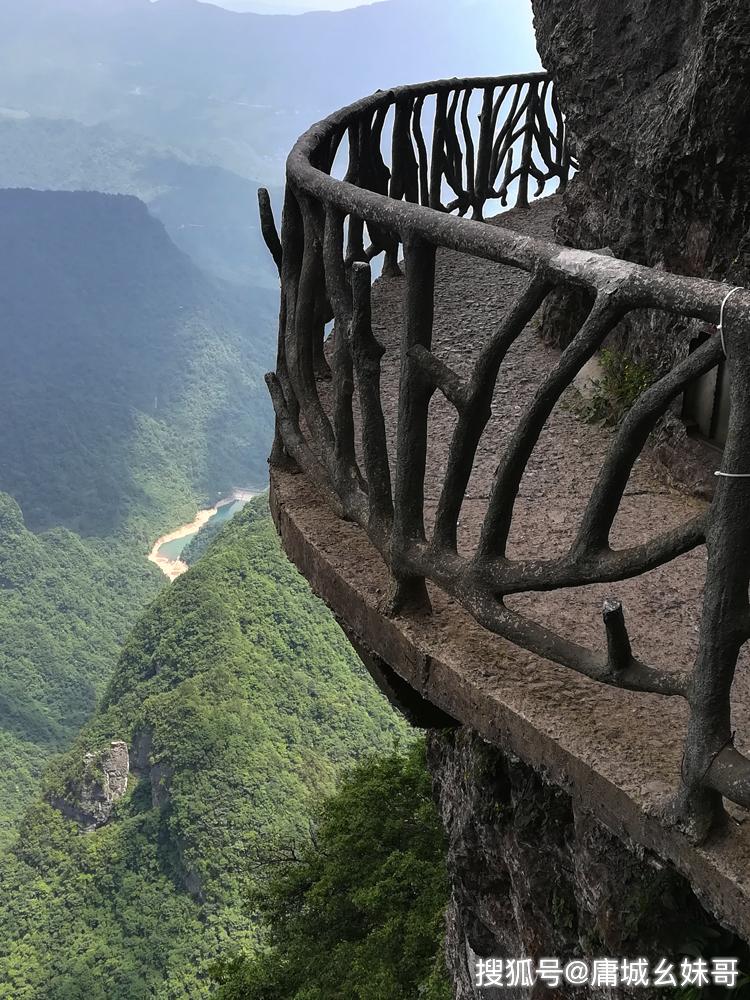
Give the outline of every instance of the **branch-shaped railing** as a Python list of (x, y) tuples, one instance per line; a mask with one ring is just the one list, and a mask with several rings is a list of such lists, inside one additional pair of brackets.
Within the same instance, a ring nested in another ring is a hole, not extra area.
[[(711, 338), (643, 393), (616, 433), (569, 551), (556, 559), (523, 561), (509, 558), (506, 548), (520, 482), (538, 439), (557, 401), (618, 322), (632, 310), (648, 309), (717, 324), (725, 303), (724, 335), (731, 381), (731, 415), (724, 461), (727, 471), (750, 474), (750, 293), (739, 289), (726, 304), (727, 286), (714, 281), (671, 275), (596, 253), (577, 251), (480, 222), (493, 201), (524, 206), (550, 184), (563, 188), (575, 166), (568, 151), (564, 123), (549, 77), (540, 75), (445, 81), (378, 93), (331, 116), (302, 136), (290, 155), (281, 239), (277, 234), (266, 191), (260, 196), (263, 231), (280, 271), (282, 291), (277, 372), (267, 379), (278, 420), (271, 464), (299, 467), (324, 491), (339, 515), (362, 526), (389, 566), (393, 582), (388, 609), (395, 614), (429, 608), (425, 579), (454, 596), (484, 627), (521, 646), (607, 685), (688, 699), (690, 715), (675, 815), (683, 827), (700, 839), (724, 816), (722, 796), (750, 808), (750, 762), (733, 747), (730, 695), (740, 648), (750, 637), (750, 478), (721, 477), (707, 513), (630, 548), (613, 549), (609, 538), (631, 471), (656, 423), (690, 382), (712, 369), (723, 355), (719, 337)], [(708, 561), (699, 649), (693, 669), (661, 670), (634, 657), (619, 601), (604, 605), (605, 654), (583, 647), (506, 606), (507, 595), (622, 580), (642, 574), (706, 542)], [(562, 287), (585, 288), (594, 305), (556, 366), (542, 381), (499, 459), (477, 546), (469, 555), (457, 549), (457, 524), (504, 357), (553, 289)], [(431, 351), (436, 251), (439, 247), (527, 270), (528, 285), (480, 353), (469, 378), (462, 378)], [(406, 266), (395, 457), (391, 463), (380, 391), (381, 346), (373, 334), (371, 311), (372, 260), (382, 258), (385, 273), (399, 273), (402, 254)], [(436, 389), (455, 407), (457, 417), (433, 528), (425, 531), (424, 498), (430, 400)], [(330, 372), (323, 341), (330, 320), (334, 321)], [(333, 378), (330, 393), (319, 392), (320, 379)], [(343, 157), (346, 174), (341, 180), (332, 176)], [(359, 433), (354, 414), (355, 386), (359, 405)]]

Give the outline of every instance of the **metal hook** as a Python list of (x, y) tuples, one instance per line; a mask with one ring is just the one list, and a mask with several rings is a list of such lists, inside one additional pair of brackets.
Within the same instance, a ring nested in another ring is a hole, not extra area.
[[(724, 315), (725, 307), (729, 299), (736, 291), (740, 290), (740, 286), (735, 286), (726, 294), (721, 304), (720, 311), (720, 316), (718, 328), (720, 334), (722, 350), (724, 354), (725, 359), (728, 358), (724, 336)], [(750, 478), (750, 473), (739, 474), (717, 471), (713, 474), (717, 477), (730, 478)]]
[(728, 357), (725, 344), (723, 324), (724, 324), (724, 315), (725, 307), (729, 299), (736, 291), (740, 290), (740, 286), (736, 286), (731, 288), (722, 301), (720, 309), (720, 316), (718, 328), (720, 335), (722, 350), (726, 359)]

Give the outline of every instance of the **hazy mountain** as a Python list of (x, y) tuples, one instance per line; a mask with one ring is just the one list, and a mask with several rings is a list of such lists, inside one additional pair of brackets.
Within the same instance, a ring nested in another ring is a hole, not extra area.
[(401, 83), (444, 76), (512, 72), (535, 67), (538, 63), (533, 40), (530, 5), (524, 0), (391, 0), (336, 13), (313, 13), (292, 17), (237, 13), (190, 0), (6, 0), (0, 8), (0, 107), (37, 116), (74, 118), (89, 124), (104, 122), (157, 138), (160, 143), (191, 148), (246, 177), (262, 177), (275, 182), (292, 141), (311, 121), (368, 92)]
[(186, 499), (263, 479), (270, 429), (270, 409), (262, 376), (272, 362), (273, 296), (268, 292), (241, 292), (208, 280), (170, 241), (164, 229), (136, 198), (95, 194), (14, 190), (0, 192), (0, 346), (4, 360), (0, 373), (0, 488), (20, 502), (28, 525), (36, 529), (62, 524), (85, 534), (133, 534), (148, 542), (147, 526), (170, 515), (176, 491)]
[(136, 195), (164, 222), (172, 239), (203, 268), (225, 279), (273, 287), (277, 281), (258, 231), (255, 188), (282, 185), (284, 161), (295, 139), (311, 122), (367, 92), (404, 82), (444, 76), (516, 71), (537, 65), (528, 0), (390, 0), (340, 12), (307, 14), (295, 17), (237, 13), (193, 0), (5, 0), (0, 5), (0, 186), (93, 190)]
[(145, 202), (153, 215), (163, 222), (172, 240), (202, 268), (225, 280), (277, 288), (278, 276), (261, 238), (257, 214), (257, 184), (212, 164), (194, 162), (182, 154), (136, 135), (115, 130), (107, 125), (85, 126), (72, 120), (0, 117), (0, 188), (28, 188), (77, 191), (84, 190), (133, 195)]

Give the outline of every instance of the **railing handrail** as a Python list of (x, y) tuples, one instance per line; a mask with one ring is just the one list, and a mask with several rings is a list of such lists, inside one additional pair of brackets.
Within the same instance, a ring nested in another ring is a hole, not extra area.
[[(378, 91), (343, 108), (316, 123), (299, 137), (287, 159), (287, 180), (299, 190), (347, 214), (357, 213), (367, 221), (420, 237), (438, 246), (529, 271), (541, 265), (595, 291), (606, 288), (612, 281), (630, 280), (635, 284), (655, 287), (657, 291), (641, 303), (642, 307), (675, 312), (716, 325), (727, 289), (726, 283), (706, 278), (694, 278), (665, 271), (656, 273), (652, 268), (591, 251), (579, 250), (513, 231), (498, 225), (488, 226), (475, 220), (448, 215), (430, 207), (392, 199), (386, 195), (364, 189), (343, 179), (335, 178), (313, 165), (312, 159), (321, 144), (352, 123), (362, 114), (392, 105), (399, 96), (433, 96), (442, 90), (452, 91), (459, 86), (479, 90), (491, 85), (495, 87), (523, 82), (551, 80), (549, 73), (538, 73), (441, 80)], [(744, 304), (750, 313), (749, 296)]]
[[(707, 513), (630, 549), (613, 550), (609, 538), (631, 471), (657, 421), (691, 381), (714, 368), (724, 355), (715, 336), (654, 383), (636, 402), (614, 438), (568, 553), (548, 560), (511, 560), (505, 552), (521, 477), (554, 405), (607, 335), (632, 310), (652, 309), (717, 325), (729, 286), (714, 280), (673, 274), (615, 258), (608, 252), (575, 250), (481, 221), (487, 200), (505, 201), (516, 181), (520, 206), (528, 204), (528, 181), (537, 180), (537, 195), (553, 177), (564, 187), (573, 166), (562, 116), (549, 75), (537, 74), (439, 81), (379, 92), (331, 115), (304, 133), (289, 156), (283, 226), (279, 239), (266, 191), (260, 197), (263, 234), (278, 265), (282, 287), (277, 373), (267, 378), (278, 420), (271, 464), (296, 464), (320, 486), (340, 515), (361, 525), (393, 574), (390, 611), (429, 607), (426, 578), (453, 595), (482, 625), (527, 649), (611, 686), (686, 698), (691, 708), (675, 818), (693, 837), (702, 838), (723, 814), (722, 795), (750, 809), (750, 761), (733, 748), (730, 694), (740, 648), (750, 637), (750, 504), (748, 479), (721, 479)], [(637, 577), (709, 539), (709, 554), (699, 652), (692, 671), (662, 671), (634, 658), (620, 604), (604, 605), (607, 652), (603, 657), (511, 611), (501, 598), (515, 593), (556, 589)], [(555, 288), (587, 288), (594, 306), (523, 415), (497, 467), (479, 541), (471, 558), (457, 552), (457, 521), (505, 355)], [(437, 247), (530, 271), (530, 282), (479, 356), (468, 381), (431, 352)], [(395, 475), (393, 483), (380, 390), (381, 347), (371, 330), (371, 260), (383, 253), (387, 272), (399, 273), (402, 247), (406, 266)], [(750, 291), (742, 289), (726, 304), (725, 331), (731, 389), (725, 468), (750, 471)], [(458, 413), (431, 539), (425, 533), (424, 495), (430, 396), (439, 390)], [(333, 401), (329, 413), (318, 393), (318, 379), (331, 376), (324, 348), (326, 323), (335, 319), (332, 359)], [(349, 166), (344, 180), (329, 176), (344, 136), (349, 137)], [(428, 97), (436, 99), (431, 153), (427, 149), (421, 117)], [(390, 168), (382, 153), (383, 129), (393, 108)], [(475, 93), (483, 100), (477, 139), (468, 116)], [(353, 407), (355, 382), (359, 392), (362, 433), (357, 447)], [(443, 205), (445, 187), (454, 190), (454, 202)]]

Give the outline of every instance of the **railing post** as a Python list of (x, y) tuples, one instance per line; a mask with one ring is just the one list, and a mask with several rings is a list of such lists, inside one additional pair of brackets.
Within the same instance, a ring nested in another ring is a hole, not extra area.
[[(476, 159), (474, 143), (469, 120), (469, 110), (474, 88), (468, 87), (464, 92), (461, 104), (461, 123), (465, 146), (466, 168), (466, 188), (468, 201), (474, 210), (474, 218), (481, 218), (482, 205), (476, 198)], [(489, 183), (489, 163), (488, 165), (488, 185)]]
[[(349, 152), (348, 168), (344, 179), (348, 183), (359, 186), (362, 182), (362, 147), (363, 143), (362, 134), (362, 122), (357, 122), (350, 125), (348, 130)], [(350, 216), (348, 226), (347, 263), (365, 260), (364, 243), (364, 221), (356, 216)]]
[(683, 786), (677, 801), (678, 820), (694, 839), (702, 840), (724, 816), (721, 794), (711, 786), (711, 768), (720, 751), (733, 744), (730, 697), (739, 651), (748, 638), (748, 590), (750, 586), (750, 377), (750, 324), (732, 322), (732, 309), (728, 306), (725, 334), (730, 380), (730, 415), (728, 436), (722, 460), (722, 470), (710, 510), (707, 540), (708, 559), (699, 647), (689, 692), (690, 713), (682, 770)]
[(385, 351), (372, 332), (372, 272), (369, 264), (355, 263), (352, 268), (353, 314), (351, 324), (351, 349), (357, 377), (362, 425), (362, 447), (368, 491), (368, 527), (384, 549), (391, 534), (393, 519), (393, 504), (385, 422), (382, 408), (380, 388), (381, 376), (381, 360)]
[(298, 194), (288, 185), (284, 214), (283, 235), (284, 242), (283, 263), (285, 298), (285, 342), (284, 351), (290, 384), (306, 423), (318, 440), (319, 451), (326, 459), (332, 454), (335, 442), (332, 427), (319, 398), (316, 382), (316, 361), (322, 353), (322, 340), (324, 332), (321, 313), (321, 303), (325, 295), (321, 238), (314, 220), (310, 196)]
[(480, 120), (480, 132), (478, 143), (476, 178), (474, 186), (473, 218), (482, 221), (484, 206), (489, 195), (491, 165), (493, 142), (492, 128), (494, 88), (488, 87), (484, 89), (483, 103)]
[(419, 202), (422, 206), (429, 207), (430, 199), (429, 165), (426, 145), (422, 129), (421, 121), (425, 98), (421, 95), (414, 104), (411, 127), (417, 149), (418, 161)]
[[(288, 383), (286, 376), (286, 363), (284, 347), (284, 333), (286, 325), (286, 300), (283, 270), (283, 247), (276, 225), (269, 192), (264, 188), (260, 188), (258, 192), (259, 211), (261, 222), (261, 230), (264, 240), (277, 268), (280, 281), (281, 295), (279, 317), (279, 332), (277, 345), (276, 373)], [(297, 471), (297, 465), (288, 453), (285, 447), (278, 419), (275, 422), (274, 438), (269, 463), (271, 467), (293, 471)]]
[(517, 203), (517, 207), (528, 208), (529, 202), (528, 192), (529, 172), (529, 167), (533, 153), (533, 141), (534, 135), (533, 130), (538, 98), (537, 83), (528, 83), (529, 91), (529, 98), (526, 113), (523, 144), (521, 158)]
[(424, 482), (426, 466), (428, 410), (433, 387), (409, 352), (417, 345), (430, 350), (433, 328), (436, 248), (422, 239), (410, 235), (405, 241), (406, 286), (404, 308), (404, 323), (401, 341), (401, 359), (398, 414), (394, 525), (391, 544), (394, 587), (389, 599), (389, 611), (416, 610), (430, 607), (424, 579), (404, 573), (400, 564), (404, 554), (412, 545), (425, 542), (424, 515)]
[[(277, 347), (276, 373), (280, 383), (286, 386), (285, 401), (292, 420), (296, 422), (298, 415), (298, 403), (289, 386), (288, 375), (285, 352), (285, 333), (287, 322), (287, 310), (286, 293), (282, 277), (279, 319), (279, 331)], [(285, 446), (278, 418), (275, 421), (274, 438), (271, 453), (269, 459), (269, 465), (273, 468), (289, 471), (299, 471), (297, 464), (289, 454)]]
[[(372, 123), (364, 122), (360, 134), (361, 175), (359, 185), (376, 193), (393, 197), (400, 201), (401, 194), (395, 195), (393, 177), (395, 166), (391, 172), (383, 160), (381, 145), (383, 128), (388, 110), (386, 106), (379, 108)], [(384, 252), (383, 274), (391, 277), (400, 276), (401, 272), (398, 264), (399, 244), (398, 239), (381, 226), (371, 222), (366, 226), (372, 245), (372, 252)], [(364, 253), (360, 258), (353, 258), (364, 262), (367, 257)]]
[(414, 152), (411, 135), (411, 124), (413, 109), (413, 101), (400, 99), (396, 102), (392, 138), (392, 174), (390, 184), (390, 197), (399, 200), (404, 199), (410, 202), (418, 202), (419, 190), (418, 165)]
[(344, 263), (344, 215), (339, 211), (328, 207), (325, 216), (323, 254), (326, 286), (329, 298), (333, 306), (335, 320), (333, 350), (333, 425), (335, 441), (334, 459), (337, 476), (337, 484), (346, 496), (357, 484), (354, 422), (352, 400), (354, 390), (352, 364), (348, 335), (352, 312), (352, 297)]
[(438, 210), (442, 209), (442, 189), (444, 173), (445, 137), (445, 125), (447, 112), (448, 96), (447, 90), (443, 89), (436, 94), (436, 110), (430, 167), (430, 194), (429, 207)]
[(290, 186), (286, 188), (282, 216), (281, 239), (282, 243), (281, 298), (277, 371), (280, 381), (285, 388), (286, 401), (295, 422), (299, 419), (301, 404), (301, 392), (297, 379), (297, 360), (296, 341), (294, 337), (294, 323), (303, 255), (304, 239), (301, 215), (298, 202)]

